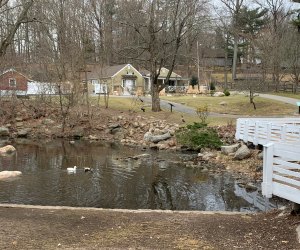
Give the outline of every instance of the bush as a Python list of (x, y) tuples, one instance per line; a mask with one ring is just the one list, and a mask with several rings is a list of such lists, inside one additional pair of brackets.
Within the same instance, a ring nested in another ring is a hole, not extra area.
[(223, 92), (225, 96), (230, 96), (230, 93), (226, 88)]
[(206, 122), (209, 112), (207, 104), (206, 104), (202, 106), (201, 106), (196, 109), (196, 112), (201, 121), (202, 124), (206, 124)]
[(212, 81), (210, 84), (210, 89), (211, 91), (215, 91), (216, 89), (215, 85)]
[(199, 150), (202, 148), (206, 148), (217, 149), (221, 147), (222, 143), (219, 137), (218, 136), (217, 131), (213, 128), (207, 127), (207, 125), (202, 123), (195, 123), (192, 125), (188, 125), (187, 127), (183, 128), (176, 133), (176, 137), (179, 143), (193, 150)]
[(193, 75), (190, 81), (190, 85), (192, 86), (193, 90), (195, 86), (198, 85), (198, 77), (194, 76)]

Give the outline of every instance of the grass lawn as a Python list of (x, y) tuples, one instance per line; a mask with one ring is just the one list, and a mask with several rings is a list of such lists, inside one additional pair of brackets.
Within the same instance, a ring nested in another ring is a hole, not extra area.
[[(254, 110), (253, 106), (249, 101), (249, 97), (242, 95), (236, 95), (234, 96), (222, 97), (200, 96), (193, 97), (191, 96), (183, 96), (161, 97), (165, 100), (172, 101), (185, 104), (188, 106), (196, 108), (204, 105), (208, 105), (209, 111), (212, 112), (230, 114), (244, 115), (259, 116), (272, 116), (279, 115), (277, 116), (291, 115), (297, 112), (297, 107), (292, 105), (272, 100), (266, 99), (256, 96), (254, 100), (257, 108), (258, 109)], [(223, 106), (219, 104), (226, 101), (227, 105)]]
[[(157, 119), (167, 120), (168, 122), (172, 122), (184, 125), (195, 122), (200, 122), (200, 119), (196, 116), (191, 115), (187, 114), (183, 114), (178, 112), (173, 112), (171, 113), (169, 109), (167, 110), (163, 110), (160, 112), (152, 112), (150, 104), (144, 104), (135, 100), (137, 98), (122, 98), (110, 97), (109, 102), (109, 108), (115, 109), (124, 112), (134, 112), (138, 115), (142, 115), (148, 117), (153, 117)], [(208, 117), (207, 121), (211, 126), (220, 125), (235, 124), (236, 119), (232, 118), (222, 117)], [(97, 99), (92, 97), (92, 105), (97, 105)], [(100, 107), (104, 107), (103, 97), (100, 101)], [(142, 111), (141, 108), (144, 105), (145, 109), (145, 112)], [(182, 122), (182, 114), (185, 121), (186, 122)]]

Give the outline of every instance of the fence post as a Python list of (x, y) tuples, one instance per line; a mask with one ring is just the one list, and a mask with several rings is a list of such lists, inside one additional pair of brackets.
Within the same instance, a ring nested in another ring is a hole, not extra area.
[(283, 126), (282, 124), (281, 135), (281, 142), (285, 142), (286, 140), (287, 125), (288, 124), (284, 124)]
[(255, 124), (255, 128), (253, 142), (254, 145), (258, 145), (258, 135), (259, 121), (256, 121)]
[(241, 124), (241, 120), (238, 118), (236, 122), (236, 129), (235, 138), (236, 140), (240, 140), (240, 136)]
[(267, 142), (266, 143), (270, 142), (271, 140), (271, 135), (272, 123), (268, 123), (267, 125), (266, 138)]
[(271, 198), (272, 196), (272, 187), (273, 171), (274, 143), (269, 143), (265, 145), (264, 144), (263, 153), (263, 177), (262, 190), (262, 194), (268, 198)]
[(249, 120), (245, 120), (245, 126), (243, 140), (246, 144), (248, 141), (248, 136), (249, 124)]

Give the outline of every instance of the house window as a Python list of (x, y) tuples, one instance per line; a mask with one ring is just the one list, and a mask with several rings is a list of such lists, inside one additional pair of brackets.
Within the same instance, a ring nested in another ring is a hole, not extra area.
[(14, 78), (9, 78), (9, 87), (16, 87), (16, 79)]

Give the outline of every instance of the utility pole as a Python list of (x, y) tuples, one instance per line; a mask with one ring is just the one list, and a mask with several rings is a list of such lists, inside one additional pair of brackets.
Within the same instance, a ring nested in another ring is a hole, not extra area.
[(200, 93), (200, 71), (199, 66), (200, 62), (199, 55), (199, 48), (198, 39), (197, 42), (197, 72), (198, 76), (197, 74), (198, 80), (198, 90)]

